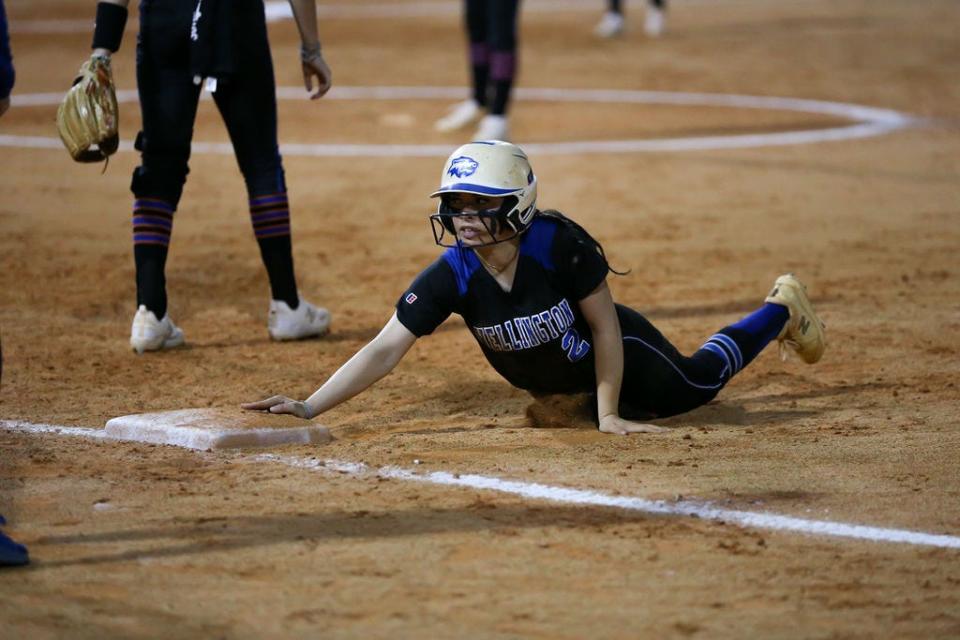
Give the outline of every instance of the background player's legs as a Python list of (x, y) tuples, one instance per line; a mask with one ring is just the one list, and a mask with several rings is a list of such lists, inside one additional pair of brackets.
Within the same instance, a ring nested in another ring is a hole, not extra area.
[(491, 26), (492, 5), (497, 0), (466, 0), (465, 18), (469, 47), (470, 66), (472, 81), (472, 96), (475, 103), (481, 107), (487, 107), (489, 95), (490, 61), (491, 52), (488, 37)]
[(314, 319), (289, 338), (297, 338), (324, 333), (329, 323), (329, 313), (306, 304), (308, 308), (299, 310), (300, 305), (293, 262), (289, 208), (282, 164), (277, 138), (277, 113), (274, 76), (265, 22), (260, 2), (242, 1), (235, 14), (236, 69), (242, 70), (222, 84), (214, 94), (214, 99), (228, 129), (239, 166), (247, 186), (251, 219), (263, 262), (267, 271), (273, 301), (283, 303), (282, 311), (300, 311), (300, 315), (308, 314)]
[(193, 83), (188, 67), (189, 35), (191, 3), (182, 2), (159, 5), (153, 2), (143, 2), (140, 15), (141, 25), (137, 49), (137, 78), (143, 125), (135, 145), (141, 152), (141, 165), (134, 170), (131, 189), (135, 197), (132, 217), (138, 305), (156, 318), (136, 316), (130, 343), (140, 352), (182, 343), (182, 334), (166, 319), (167, 299), (165, 285), (165, 265), (175, 212), (186, 180), (193, 127), (199, 96), (199, 87)]
[(237, 68), (243, 71), (220, 84), (213, 97), (227, 127), (239, 166), (247, 187), (251, 220), (270, 283), (272, 298), (286, 302), (292, 308), (299, 306), (292, 255), (289, 212), (284, 176), (277, 138), (277, 113), (273, 69), (265, 28), (257, 28), (257, 21), (239, 11), (235, 17), (237, 24)]
[(517, 66), (517, 20), (519, 0), (491, 0), (488, 19), (490, 23), (490, 34), (488, 38), (490, 45), (490, 86), (491, 92), (489, 110), (492, 115), (505, 116), (509, 105), (509, 101)]
[[(623, 33), (625, 25), (622, 0), (607, 0), (607, 10), (597, 24), (594, 31), (597, 36), (604, 38), (613, 38)], [(662, 33), (665, 27), (666, 0), (647, 0), (647, 7), (644, 26), (644, 31), (648, 36), (657, 37)]]
[(472, 84), (472, 92), (470, 98), (453, 106), (447, 114), (436, 122), (435, 129), (442, 132), (454, 131), (473, 123), (482, 117), (488, 98), (488, 87), (490, 56), (489, 46), (487, 42), (488, 14), (487, 0), (464, 0), (464, 27), (467, 34), (469, 61)]
[[(0, 529), (0, 566), (6, 566), (26, 564), (29, 560), (28, 553), (26, 547), (17, 543), (7, 536)], [(13, 476), (13, 469), (8, 467), (11, 456), (2, 456), (0, 460), (0, 478)], [(6, 512), (10, 505), (11, 497), (0, 493), (0, 511)], [(2, 380), (2, 343), (0, 343), (0, 380)], [(0, 526), (6, 524), (4, 517), (0, 512)], [(0, 15), (2, 15), (2, 5), (0, 5)]]
[(487, 22), (487, 41), (489, 49), (489, 77), (487, 89), (488, 113), (481, 121), (473, 137), (477, 140), (493, 139), (502, 140), (509, 140), (509, 130), (506, 116), (517, 66), (517, 18), (519, 7), (519, 0), (485, 0), (488, 7), (486, 16)]
[(656, 37), (662, 34), (665, 28), (666, 0), (648, 0), (644, 26), (645, 34), (651, 37)]
[(620, 35), (624, 31), (625, 21), (621, 0), (607, 0), (607, 9), (593, 30), (596, 36), (603, 38), (612, 38)]

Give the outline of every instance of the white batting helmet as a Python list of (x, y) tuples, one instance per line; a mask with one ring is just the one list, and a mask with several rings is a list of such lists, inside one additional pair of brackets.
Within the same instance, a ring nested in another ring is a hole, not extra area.
[[(440, 197), (437, 213), (430, 218), (439, 222), (446, 231), (454, 233), (451, 217), (462, 213), (446, 207), (443, 196), (450, 193), (465, 193), (505, 198), (504, 203), (491, 217), (496, 226), (491, 229), (493, 235), (499, 229), (510, 227), (515, 233), (513, 237), (524, 232), (530, 225), (536, 213), (537, 181), (526, 154), (516, 145), (501, 141), (476, 141), (461, 146), (450, 155), (444, 166), (439, 189), (432, 193), (430, 197)], [(434, 231), (437, 242), (441, 244), (442, 232), (438, 235), (435, 225)]]

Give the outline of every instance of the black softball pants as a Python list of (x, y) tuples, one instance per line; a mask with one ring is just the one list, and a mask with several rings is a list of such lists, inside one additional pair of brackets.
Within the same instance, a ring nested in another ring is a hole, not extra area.
[[(140, 29), (137, 48), (137, 77), (143, 124), (136, 145), (142, 154), (142, 164), (135, 170), (131, 187), (135, 196), (162, 199), (176, 209), (187, 176), (193, 130), (201, 88), (194, 80), (190, 68), (190, 26), (196, 0), (142, 0), (140, 7)], [(234, 74), (228, 81), (219, 83), (213, 97), (226, 126), (250, 197), (285, 191), (284, 177), (277, 139), (277, 114), (274, 73), (261, 0), (230, 0), (235, 17), (234, 48)]]
[(470, 60), (473, 79), (473, 97), (478, 104), (488, 107), (491, 114), (504, 115), (507, 109), (511, 91), (517, 69), (517, 24), (520, 0), (465, 0), (465, 18), (470, 48)]
[(768, 303), (732, 325), (724, 327), (709, 337), (703, 345), (689, 357), (681, 354), (660, 331), (638, 312), (617, 304), (617, 310), (623, 336), (624, 372), (620, 398), (620, 415), (625, 418), (640, 420), (677, 415), (694, 409), (712, 400), (734, 375), (750, 363), (781, 331), (790, 316), (786, 307)]

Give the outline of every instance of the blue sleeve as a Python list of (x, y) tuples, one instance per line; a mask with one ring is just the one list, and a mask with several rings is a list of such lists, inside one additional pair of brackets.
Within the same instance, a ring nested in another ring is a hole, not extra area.
[(3, 0), (0, 0), (0, 99), (9, 97), (15, 81), (15, 75), (9, 43), (8, 26)]

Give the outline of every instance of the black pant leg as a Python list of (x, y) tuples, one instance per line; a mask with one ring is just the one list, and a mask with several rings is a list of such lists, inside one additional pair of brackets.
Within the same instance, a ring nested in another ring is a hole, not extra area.
[(143, 0), (140, 7), (140, 29), (138, 38), (136, 71), (142, 118), (142, 128), (135, 145), (141, 152), (141, 164), (134, 171), (130, 187), (135, 197), (132, 222), (138, 305), (144, 305), (161, 319), (166, 313), (165, 267), (175, 211), (179, 202), (188, 171), (190, 148), (200, 89), (193, 81), (189, 68), (189, 32), (194, 3), (190, 0)]
[(465, 0), (465, 25), (468, 38), (470, 70), (473, 83), (473, 98), (480, 106), (486, 106), (488, 102), (488, 86), (490, 58), (490, 50), (488, 42), (488, 4), (489, 0)]
[(517, 23), (519, 11), (520, 0), (486, 0), (489, 4), (488, 15), (488, 35), (487, 39), (493, 51), (514, 52), (517, 45)]
[(271, 53), (267, 35), (262, 2), (258, 0), (232, 0), (235, 24), (234, 42), (236, 72), (227, 82), (221, 82), (213, 96), (229, 133), (240, 170), (244, 177), (250, 197), (285, 191), (285, 183), (278, 143), (276, 89)]
[(636, 419), (647, 419), (670, 416), (689, 411), (712, 400), (728, 381), (730, 373), (725, 367), (725, 363), (718, 355), (702, 349), (691, 357), (683, 356), (658, 329), (639, 313), (631, 309), (617, 305), (624, 345), (624, 375), (620, 399), (622, 417)]
[(190, 22), (194, 5), (191, 0), (174, 0), (158, 1), (144, 0), (141, 5), (141, 23), (137, 49), (137, 79), (142, 117), (142, 130), (136, 143), (142, 157), (142, 165), (135, 170), (132, 186), (134, 196), (159, 198), (176, 208), (187, 176), (190, 146), (201, 87), (193, 82), (189, 67), (189, 44)]
[(488, 41), (490, 49), (489, 83), (492, 94), (490, 101), (490, 113), (494, 115), (506, 115), (517, 69), (517, 24), (519, 8), (519, 0), (488, 0), (490, 5), (488, 17), (489, 23)]
[(270, 284), (272, 298), (286, 302), (292, 308), (298, 308), (299, 302), (292, 253), (290, 218), (282, 160), (279, 150), (275, 79), (263, 8), (262, 0), (232, 0), (234, 15), (234, 48), (236, 73), (226, 82), (222, 82), (213, 96), (228, 130), (239, 166), (247, 187), (252, 224)]

